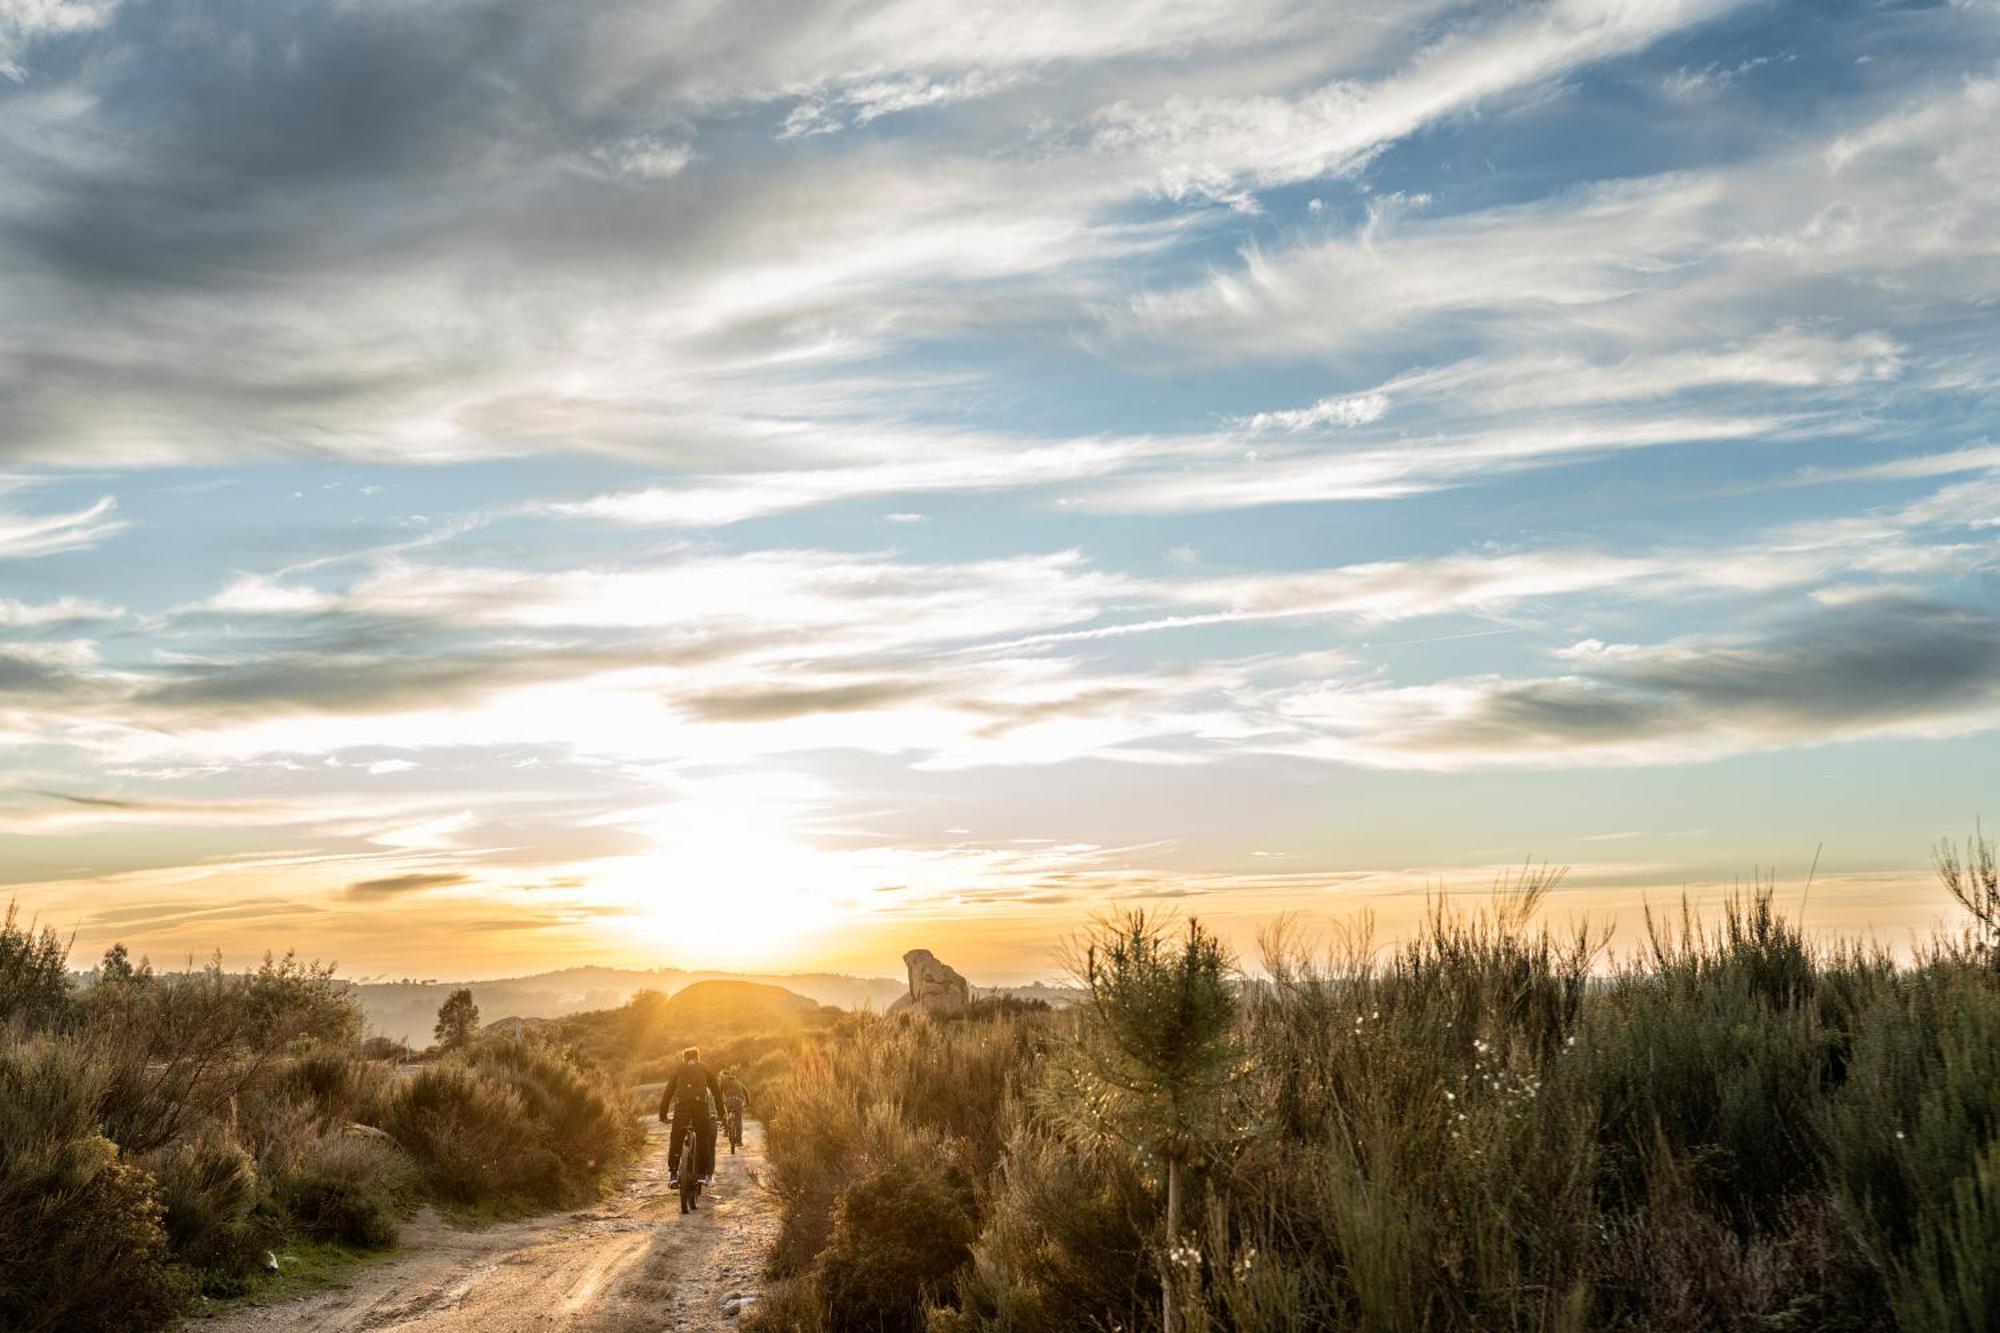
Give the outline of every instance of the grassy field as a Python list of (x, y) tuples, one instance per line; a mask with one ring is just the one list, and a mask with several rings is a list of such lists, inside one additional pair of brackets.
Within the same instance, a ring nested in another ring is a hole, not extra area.
[[(1282, 928), (1267, 939), (1249, 982), (1200, 931), (1129, 918), (1107, 923), (1078, 958), (1087, 1000), (1066, 1012), (975, 1011), (953, 1021), (855, 1018), (800, 1055), (772, 1102), (769, 1144), (786, 1227), (772, 1264), (781, 1284), (756, 1321), (761, 1330), (1336, 1329), (1373, 1330), (1989, 1330), (2000, 1327), (2000, 902), (1991, 856), (1946, 865), (1975, 921), (1963, 935), (1941, 935), (1899, 964), (1871, 945), (1810, 945), (1767, 891), (1746, 893), (1710, 924), (1682, 914), (1648, 921), (1643, 945), (1615, 960), (1588, 926), (1558, 933), (1533, 923), (1546, 875), (1504, 887), (1483, 912), (1436, 909), (1418, 937), (1379, 951), (1360, 927), (1316, 946)], [(1169, 1174), (1183, 1176), (1177, 1229), (1166, 1229)]]

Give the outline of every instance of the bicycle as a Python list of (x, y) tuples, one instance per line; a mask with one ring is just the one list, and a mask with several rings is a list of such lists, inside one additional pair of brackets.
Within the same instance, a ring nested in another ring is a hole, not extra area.
[(726, 1109), (725, 1124), (731, 1155), (736, 1155), (743, 1140), (743, 1104), (731, 1100)]
[(685, 1129), (680, 1146), (677, 1171), (680, 1211), (683, 1215), (697, 1210), (702, 1187), (699, 1168), (700, 1162), (699, 1148), (700, 1130), (697, 1124), (689, 1123)]

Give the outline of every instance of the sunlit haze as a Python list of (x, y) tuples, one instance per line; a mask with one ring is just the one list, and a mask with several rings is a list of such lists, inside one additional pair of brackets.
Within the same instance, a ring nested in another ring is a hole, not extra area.
[(1210, 920), (1240, 951), (1282, 913), (1313, 925), (1367, 911), (1391, 938), (1438, 892), (1475, 894), (1529, 862), (1570, 867), (1547, 912), (1638, 929), (1642, 903), (1706, 902), (1767, 876), (1814, 931), (1869, 932), (1894, 947), (1946, 915), (1929, 849), (2000, 814), (2000, 328), (2000, 7), (1586, 0), (1515, 4), (904, 0), (717, 5), (499, 0), (0, 0), (0, 897), (75, 939), (79, 967), (115, 940), (161, 964), (295, 949), (356, 977), (495, 977), (584, 964), (900, 975), (903, 950), (928, 946), (979, 983), (1053, 977), (1061, 938), (1111, 906), (1158, 906)]

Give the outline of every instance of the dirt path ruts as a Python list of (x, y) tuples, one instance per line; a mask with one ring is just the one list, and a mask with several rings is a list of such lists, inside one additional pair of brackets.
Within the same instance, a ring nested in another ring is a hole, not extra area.
[(732, 1158), (720, 1142), (715, 1180), (696, 1213), (683, 1218), (666, 1182), (665, 1129), (649, 1119), (648, 1148), (615, 1194), (586, 1210), (472, 1230), (456, 1229), (428, 1214), (405, 1228), (401, 1250), (394, 1257), (362, 1269), (345, 1285), (282, 1302), (236, 1309), (217, 1319), (190, 1323), (200, 1333), (256, 1333), (278, 1329), (325, 1333), (523, 1333), (532, 1330), (586, 1330), (591, 1333), (732, 1330), (760, 1287), (762, 1264), (777, 1231), (777, 1204), (760, 1182), (765, 1170), (761, 1125), (747, 1123), (744, 1150)]

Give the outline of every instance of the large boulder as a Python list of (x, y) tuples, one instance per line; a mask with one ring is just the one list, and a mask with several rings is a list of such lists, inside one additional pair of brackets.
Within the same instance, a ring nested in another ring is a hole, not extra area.
[(888, 1013), (910, 1010), (927, 1015), (941, 1015), (959, 1012), (969, 1003), (970, 987), (965, 978), (926, 949), (916, 949), (905, 953), (904, 960), (908, 975), (909, 991), (890, 1005)]

